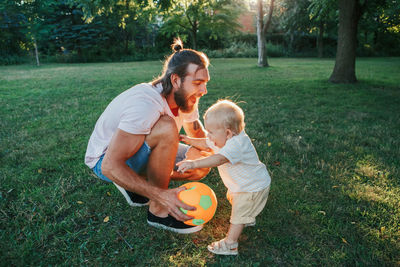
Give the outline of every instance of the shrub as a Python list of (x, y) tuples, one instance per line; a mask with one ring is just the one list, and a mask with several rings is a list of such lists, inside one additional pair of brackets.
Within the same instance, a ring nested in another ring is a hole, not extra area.
[(24, 56), (16, 55), (0, 55), (0, 65), (7, 65), (20, 64), (27, 63), (30, 61), (28, 57)]
[[(213, 58), (243, 58), (258, 57), (258, 51), (257, 46), (252, 45), (248, 43), (242, 42), (234, 42), (228, 47), (224, 49), (214, 50), (209, 50), (207, 49), (201, 50), (206, 53), (208, 57)], [(286, 56), (285, 48), (281, 45), (272, 44), (268, 42), (266, 45), (267, 47), (267, 55), (273, 57), (279, 57)]]

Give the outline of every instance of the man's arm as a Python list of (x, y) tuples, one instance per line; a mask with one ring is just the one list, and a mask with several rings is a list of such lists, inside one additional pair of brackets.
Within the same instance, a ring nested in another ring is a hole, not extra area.
[(183, 125), (185, 132), (188, 136), (196, 138), (205, 138), (206, 136), (204, 128), (200, 120), (195, 120), (197, 121), (189, 122), (184, 122)]
[(207, 144), (206, 139), (207, 138), (195, 138), (184, 135), (180, 135), (179, 139), (186, 144), (190, 145), (202, 151), (210, 151), (210, 149)]
[(182, 213), (179, 209), (180, 206), (185, 209), (192, 210), (193, 208), (178, 200), (177, 195), (181, 191), (185, 188), (163, 189), (150, 184), (144, 177), (142, 177), (135, 172), (126, 164), (126, 160), (133, 156), (139, 149), (142, 145), (145, 139), (145, 135), (134, 135), (118, 129), (114, 135), (107, 150), (102, 163), (102, 173), (114, 182), (129, 191), (135, 192), (159, 203), (167, 208), (169, 213), (176, 218), (183, 221), (192, 218)]

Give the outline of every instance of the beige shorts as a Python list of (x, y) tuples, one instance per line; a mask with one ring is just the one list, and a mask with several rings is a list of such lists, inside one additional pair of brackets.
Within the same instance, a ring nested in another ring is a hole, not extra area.
[(269, 193), (270, 186), (260, 191), (256, 192), (243, 192), (233, 193), (228, 190), (227, 195), (227, 200), (231, 203), (232, 207), (230, 222), (232, 224), (246, 224), (255, 222), (255, 218), (263, 209), (267, 201)]

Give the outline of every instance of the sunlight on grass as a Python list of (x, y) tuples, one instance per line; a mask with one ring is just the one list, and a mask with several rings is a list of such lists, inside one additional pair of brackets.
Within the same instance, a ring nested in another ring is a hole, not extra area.
[[(159, 61), (145, 62), (84, 64), (49, 64), (38, 68), (30, 65), (0, 67), (0, 211), (1, 260), (12, 265), (57, 265), (80, 266), (92, 265), (139, 266), (293, 266), (391, 266), (400, 264), (400, 75), (400, 58), (362, 58), (357, 60), (357, 75), (360, 81), (356, 84), (336, 85), (327, 82), (334, 64), (332, 59), (270, 58), (271, 67), (265, 69), (256, 67), (256, 59), (212, 59), (207, 94), (201, 99), (200, 108), (201, 117), (208, 106), (223, 98), (231, 98), (238, 102), (245, 112), (246, 131), (251, 138), (260, 158), (267, 166), (272, 178), (271, 192), (265, 209), (257, 219), (257, 227), (245, 229), (240, 241), (238, 257), (215, 256), (207, 251), (207, 245), (224, 237), (229, 227), (230, 206), (225, 196), (226, 190), (215, 168), (202, 181), (214, 189), (219, 203), (215, 216), (201, 231), (193, 235), (183, 236), (151, 228), (146, 223), (147, 209), (129, 207), (123, 197), (114, 186), (101, 181), (84, 165), (83, 160), (88, 140), (95, 123), (104, 109), (115, 96), (137, 83), (149, 81), (160, 73), (161, 66)], [(172, 182), (171, 187), (181, 186), (181, 182)]]

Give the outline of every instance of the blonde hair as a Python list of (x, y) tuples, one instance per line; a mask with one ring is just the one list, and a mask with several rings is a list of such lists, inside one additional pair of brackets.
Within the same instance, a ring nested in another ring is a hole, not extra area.
[(229, 129), (236, 135), (243, 131), (245, 127), (244, 118), (244, 113), (242, 109), (238, 105), (233, 102), (229, 100), (219, 100), (214, 104), (208, 108), (204, 115), (204, 120), (211, 120), (219, 126), (226, 128), (224, 129)]

